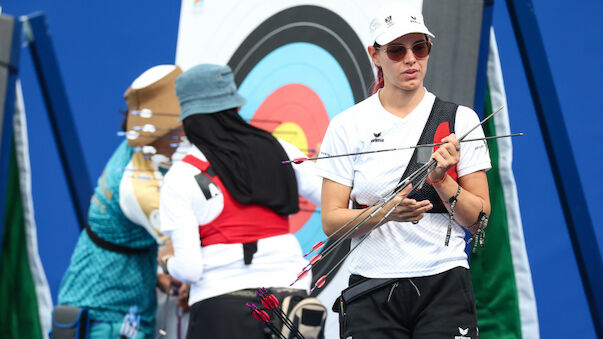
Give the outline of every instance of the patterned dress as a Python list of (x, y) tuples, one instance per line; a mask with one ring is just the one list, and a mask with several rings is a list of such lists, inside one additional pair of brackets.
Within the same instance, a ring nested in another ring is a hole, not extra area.
[[(158, 236), (154, 233), (152, 225), (153, 214), (158, 207), (159, 186), (162, 176), (141, 153), (137, 153), (124, 141), (117, 149), (108, 162), (94, 192), (89, 210), (88, 221), (90, 228), (103, 239), (112, 243), (132, 248), (150, 248), (146, 253), (129, 255), (108, 251), (97, 246), (89, 237), (85, 230), (81, 233), (66, 273), (61, 283), (58, 300), (59, 304), (85, 307), (89, 309), (91, 320), (108, 322), (121, 322), (132, 306), (136, 306), (141, 320), (139, 331), (147, 335), (153, 334), (156, 305), (156, 294), (155, 289), (157, 268), (156, 261)], [(147, 218), (132, 218), (137, 213)], [(123, 212), (130, 209), (129, 213)]]

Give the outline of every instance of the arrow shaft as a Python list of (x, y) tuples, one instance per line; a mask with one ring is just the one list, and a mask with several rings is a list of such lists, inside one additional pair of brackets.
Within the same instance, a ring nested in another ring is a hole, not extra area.
[[(431, 147), (445, 144), (445, 142), (439, 142), (441, 143), (422, 144), (410, 146), (395, 148), (375, 150), (335, 155), (330, 156), (316, 157), (303, 159), (303, 161), (312, 160), (321, 160), (342, 157), (359, 155), (370, 154), (374, 153), (387, 152), (411, 149), (418, 148), (427, 147)], [(509, 137), (522, 136), (524, 133), (514, 133), (505, 135), (484, 137), (480, 138), (476, 138), (464, 140), (465, 139), (459, 139), (459, 142), (464, 143), (462, 142), (483, 141)], [(287, 160), (282, 162), (284, 164), (295, 162), (292, 160)]]

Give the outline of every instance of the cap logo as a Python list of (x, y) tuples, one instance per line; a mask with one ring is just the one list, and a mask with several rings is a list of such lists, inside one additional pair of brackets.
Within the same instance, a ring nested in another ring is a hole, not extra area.
[(418, 20), (417, 22), (417, 17), (414, 16), (410, 16), (410, 20), (411, 18), (410, 22), (412, 23), (421, 24)]
[(385, 19), (385, 22), (388, 26), (389, 27), (393, 25), (391, 14), (389, 17), (388, 15)]

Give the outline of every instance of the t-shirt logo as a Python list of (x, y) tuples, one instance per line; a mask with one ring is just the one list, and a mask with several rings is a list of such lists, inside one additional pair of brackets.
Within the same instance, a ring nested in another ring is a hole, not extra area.
[(377, 133), (373, 133), (374, 137), (371, 141), (371, 143), (376, 142), (384, 142), (384, 139), (380, 137), (382, 133), (383, 132), (375, 132)]

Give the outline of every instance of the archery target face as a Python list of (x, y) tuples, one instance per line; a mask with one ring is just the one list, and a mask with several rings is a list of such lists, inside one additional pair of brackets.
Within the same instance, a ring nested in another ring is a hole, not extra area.
[[(255, 126), (271, 132), (275, 137), (286, 140), (310, 156), (315, 154), (332, 117), (367, 97), (373, 80), (373, 71), (366, 46), (370, 45), (369, 23), (375, 10), (391, 1), (335, 0), (327, 2), (290, 0), (277, 2), (221, 0), (183, 0), (177, 50), (177, 64), (186, 69), (201, 63), (227, 64), (232, 68), (239, 91), (248, 101), (240, 111), (241, 116)], [(302, 198), (300, 202), (300, 212), (290, 218), (291, 227), (305, 252), (324, 237), (318, 207)], [(423, 2), (409, 0), (408, 2), (420, 7)]]

